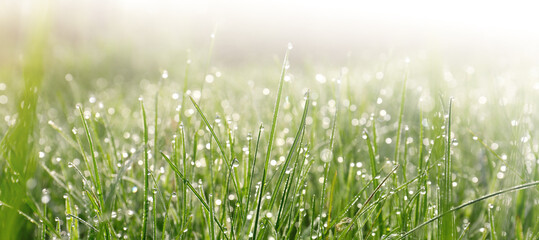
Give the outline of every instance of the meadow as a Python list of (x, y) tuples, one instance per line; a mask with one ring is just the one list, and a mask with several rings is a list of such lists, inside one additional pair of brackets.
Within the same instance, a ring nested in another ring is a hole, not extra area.
[(161, 64), (149, 55), (137, 56), (131, 46), (103, 44), (101, 56), (91, 48), (74, 51), (49, 48), (46, 26), (38, 26), (23, 49), (24, 58), (0, 66), (0, 132), (2, 136), (0, 162), (0, 238), (9, 239), (539, 239), (539, 143), (536, 134), (539, 82), (539, 68), (531, 61), (499, 61), (483, 58), (465, 63), (439, 54), (434, 50), (402, 53), (386, 51), (359, 57), (351, 55), (347, 64), (337, 67), (305, 61), (292, 44), (282, 46), (282, 53), (239, 65), (212, 56), (214, 45), (220, 38), (209, 37), (203, 46), (176, 54), (173, 61)]

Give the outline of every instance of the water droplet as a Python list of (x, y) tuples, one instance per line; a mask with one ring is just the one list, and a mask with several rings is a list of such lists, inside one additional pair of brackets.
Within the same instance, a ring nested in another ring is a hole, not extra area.
[(288, 47), (289, 50), (293, 49), (293, 44), (290, 42), (289, 42), (287, 47)]
[(285, 172), (285, 174), (290, 174), (293, 170), (293, 168), (288, 168)]
[(332, 160), (332, 151), (328, 149), (323, 149), (320, 154), (321, 160), (324, 162), (328, 162)]
[(318, 81), (318, 82), (323, 84), (324, 83), (327, 81), (326, 77), (322, 74), (316, 74), (315, 77), (316, 81)]
[(50, 202), (50, 196), (48, 195), (43, 195), (41, 199), (41, 202), (44, 204), (48, 204), (46, 203)]
[(232, 165), (233, 168), (236, 168), (240, 166), (240, 164), (237, 158), (234, 158)]
[(138, 188), (135, 186), (133, 186), (131, 190), (133, 192), (131, 193), (135, 193), (138, 192)]
[(205, 80), (207, 83), (211, 83), (214, 82), (215, 78), (212, 74), (209, 74), (205, 76)]

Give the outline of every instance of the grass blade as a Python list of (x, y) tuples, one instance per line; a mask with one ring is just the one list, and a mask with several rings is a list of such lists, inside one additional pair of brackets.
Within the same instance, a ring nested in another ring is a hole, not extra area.
[(148, 129), (145, 110), (143, 100), (142, 98), (139, 98), (142, 118), (143, 130), (143, 141), (144, 157), (144, 186), (143, 213), (142, 220), (141, 239), (147, 239), (147, 224), (149, 212), (149, 203), (148, 199), (149, 189), (149, 170), (148, 157), (149, 159), (148, 152)]
[[(162, 151), (161, 154), (163, 157), (167, 162), (172, 169), (176, 174), (178, 176), (184, 181), (187, 186), (193, 193), (200, 202), (205, 210), (209, 212), (211, 210), (209, 204), (205, 201), (203, 197), (192, 185), (179, 170), (170, 159), (168, 156), (166, 156)], [(229, 239), (227, 235), (225, 234), (226, 230), (216, 217), (213, 218), (213, 219), (220, 229), (226, 239)]]
[(265, 183), (267, 176), (268, 167), (271, 156), (271, 151), (273, 146), (273, 142), (275, 137), (275, 131), (280, 104), (284, 82), (284, 80), (288, 66), (288, 60), (289, 52), (291, 48), (289, 47), (285, 54), (282, 67), (278, 90), (277, 92), (277, 96), (274, 107), (273, 117), (268, 146), (267, 148), (263, 174), (260, 188), (260, 192), (258, 201), (254, 223), (253, 239), (256, 239), (259, 217), (262, 201), (262, 197), (264, 194)]
[[(393, 173), (398, 169), (399, 165), (396, 165), (390, 172), (375, 189), (359, 210), (357, 212), (345, 231), (340, 235), (338, 239), (343, 239), (346, 234), (347, 234), (354, 224), (359, 217), (364, 211), (363, 211), (371, 200), (377, 195), (379, 191), (382, 186)], [(375, 211), (380, 212), (380, 209)]]
[(456, 211), (484, 200), (498, 196), (507, 193), (520, 190), (531, 188), (539, 185), (539, 181), (532, 182), (516, 186), (502, 190), (489, 194), (483, 196), (474, 200), (465, 203), (451, 209), (436, 216), (421, 224), (407, 232), (401, 235), (399, 239), (404, 239), (412, 233), (433, 222), (443, 217)]
[[(223, 147), (221, 142), (217, 136), (213, 128), (194, 99), (190, 96), (189, 95), (190, 99), (191, 100), (197, 111), (203, 120), (204, 123), (209, 130), (211, 134), (216, 142), (223, 158), (226, 165), (228, 169), (230, 169), (232, 165)], [(241, 197), (241, 191), (240, 193), (239, 188), (235, 178), (233, 178), (233, 182), (235, 190), (239, 197), (240, 195)]]

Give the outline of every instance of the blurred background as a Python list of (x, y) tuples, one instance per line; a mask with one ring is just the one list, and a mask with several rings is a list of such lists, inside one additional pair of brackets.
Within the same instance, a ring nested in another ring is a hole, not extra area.
[(67, 55), (77, 55), (102, 60), (116, 51), (127, 51), (130, 56), (125, 56), (133, 65), (152, 62), (157, 65), (164, 65), (178, 58), (185, 58), (186, 50), (208, 51), (211, 34), (215, 35), (214, 60), (222, 64), (245, 64), (254, 59), (266, 61), (274, 55), (282, 54), (288, 42), (293, 42), (297, 59), (343, 65), (348, 61), (350, 55), (360, 58), (372, 58), (374, 54), (395, 52), (405, 54), (434, 50), (447, 57), (453, 57), (462, 62), (468, 62), (478, 58), (484, 60), (485, 53), (494, 57), (495, 62), (513, 56), (533, 58), (538, 51), (539, 30), (536, 26), (539, 18), (535, 12), (535, 4), (523, 1), (452, 1), (443, 3), (421, 0), (403, 2), (399, 1), (184, 1), (80, 1), (76, 3), (69, 1), (52, 1), (47, 4), (42, 2), (5, 0), (0, 2), (1, 64), (7, 64), (19, 58), (28, 35), (29, 24), (34, 20), (36, 14), (49, 9), (51, 54), (57, 58)]

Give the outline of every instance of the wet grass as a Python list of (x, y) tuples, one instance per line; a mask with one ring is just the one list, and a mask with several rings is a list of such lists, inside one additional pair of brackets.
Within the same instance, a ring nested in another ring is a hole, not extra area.
[[(58, 64), (44, 72), (40, 47), (29, 52), (37, 57), (24, 63), (25, 85), (17, 89), (14, 79), (6, 81), (7, 88), (21, 91), (21, 97), (10, 100), (1, 129), (6, 129), (2, 141), (0, 213), (12, 220), (0, 223), (5, 238), (126, 239), (390, 239), (534, 239), (539, 238), (538, 169), (539, 143), (535, 134), (537, 90), (533, 88), (533, 78), (522, 75), (527, 81), (511, 86), (501, 80), (492, 84), (489, 73), (494, 66), (471, 72), (451, 65), (446, 68), (429, 65), (429, 60), (408, 61), (398, 57), (382, 63), (374, 61), (333, 70), (307, 64), (295, 66), (290, 45), (280, 64), (239, 68), (217, 67), (207, 58), (197, 61), (192, 59), (164, 70), (149, 69), (149, 76), (122, 78), (103, 74), (92, 84), (94, 70), (71, 73), (69, 68)], [(509, 73), (518, 74), (518, 69), (507, 68), (498, 73), (501, 79)], [(264, 126), (272, 126), (267, 133)], [(251, 68), (260, 68), (256, 74)]]

